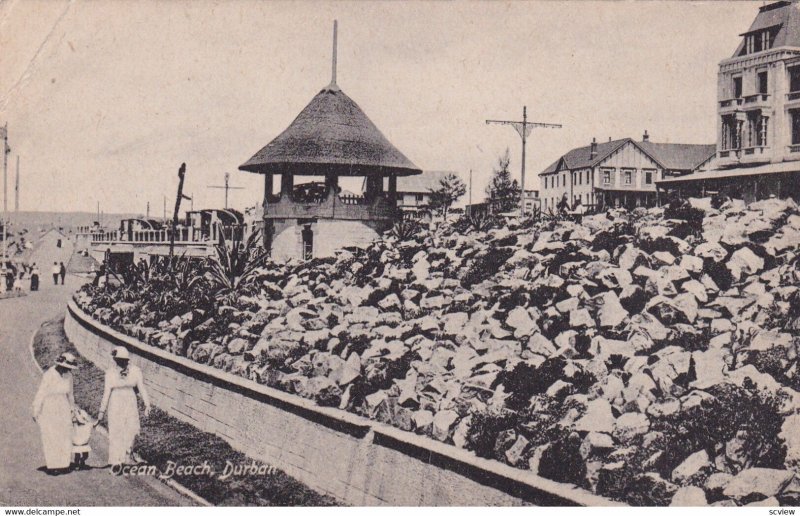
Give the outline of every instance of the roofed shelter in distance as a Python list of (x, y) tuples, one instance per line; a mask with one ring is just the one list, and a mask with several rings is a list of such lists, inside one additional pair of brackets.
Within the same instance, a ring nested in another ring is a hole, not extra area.
[[(404, 218), (431, 218), (431, 193), (441, 188), (443, 180), (450, 174), (457, 175), (453, 172), (447, 171), (426, 171), (418, 175), (398, 177), (396, 187), (397, 206)], [(388, 191), (390, 185), (387, 177), (384, 181), (384, 188)], [(366, 191), (366, 180), (362, 189), (362, 191)]]
[[(340, 89), (336, 82), (336, 22), (334, 28), (333, 76), (330, 84), (320, 91), (285, 130), (242, 165), (239, 170), (264, 174), (264, 244), (276, 259), (307, 259), (330, 256), (339, 248), (367, 243), (389, 228), (401, 215), (397, 205), (397, 177), (421, 174), (421, 170), (392, 145), (355, 102)], [(343, 193), (338, 181), (341, 176), (364, 177), (365, 188), (361, 195)], [(295, 183), (295, 176), (316, 176), (322, 180), (300, 183)], [(275, 194), (275, 176), (279, 176), (280, 190)]]
[(686, 175), (709, 167), (715, 155), (715, 145), (660, 143), (651, 142), (646, 130), (640, 142), (629, 138), (599, 142), (594, 140), (588, 145), (570, 150), (539, 174), (541, 207), (545, 211), (556, 211), (561, 200), (566, 197), (569, 209), (601, 210), (620, 206), (629, 208), (654, 206), (660, 202), (655, 184), (661, 179)]
[(717, 133), (717, 159), (713, 170), (695, 173), (684, 177), (666, 178), (658, 183), (659, 188), (681, 191), (685, 195), (702, 195), (719, 194), (742, 199), (748, 202), (773, 196), (800, 199), (800, 4), (795, 1), (779, 1), (762, 6), (748, 30), (741, 35), (741, 40), (732, 57), (720, 62), (718, 76)]

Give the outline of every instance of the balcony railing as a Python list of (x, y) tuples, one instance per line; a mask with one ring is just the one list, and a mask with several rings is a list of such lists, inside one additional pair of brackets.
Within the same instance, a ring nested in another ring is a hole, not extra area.
[(800, 99), (800, 91), (795, 91), (793, 92), (789, 92), (787, 95), (787, 100), (791, 101)]
[(749, 147), (744, 149), (744, 153), (746, 156), (749, 155), (755, 155), (764, 154), (765, 151), (769, 148), (765, 146), (752, 146), (754, 147)]
[(742, 150), (741, 148), (730, 148), (721, 151), (717, 154), (719, 158), (738, 158), (741, 156)]
[(800, 144), (793, 144), (788, 147), (790, 153), (796, 153), (800, 152)]
[(722, 107), (739, 106), (743, 104), (744, 98), (740, 97), (736, 98), (730, 99), (720, 101), (720, 107)]
[(349, 194), (342, 194), (344, 195), (339, 195), (339, 199), (343, 204), (348, 205), (364, 205), (368, 204), (367, 200), (366, 200), (365, 196), (361, 195)]
[(750, 104), (760, 102), (764, 102), (768, 100), (770, 94), (761, 93), (750, 95), (744, 97), (744, 104)]

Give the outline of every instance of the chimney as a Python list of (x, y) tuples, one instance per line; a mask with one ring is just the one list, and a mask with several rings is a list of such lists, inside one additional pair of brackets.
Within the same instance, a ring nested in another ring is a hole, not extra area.
[(649, 140), (649, 135), (647, 130), (645, 130), (643, 135), (642, 137), (642, 141), (644, 142), (648, 142)]
[(592, 142), (591, 143), (589, 160), (593, 160), (596, 158), (597, 154), (597, 145), (596, 138), (593, 138)]

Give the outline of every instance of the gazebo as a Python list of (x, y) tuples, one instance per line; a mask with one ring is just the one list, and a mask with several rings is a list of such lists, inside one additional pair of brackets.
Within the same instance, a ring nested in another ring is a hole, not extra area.
[[(336, 85), (336, 49), (337, 27), (334, 21), (333, 70), (331, 83), (319, 92), (286, 129), (238, 169), (264, 175), (264, 243), (275, 259), (307, 258), (331, 256), (337, 248), (367, 243), (389, 228), (400, 216), (396, 199), (397, 177), (420, 174), (421, 170), (392, 145), (355, 102)], [(339, 185), (340, 176), (362, 177), (366, 187), (362, 195), (343, 193)], [(318, 176), (323, 180), (295, 184), (295, 176)], [(275, 175), (280, 175), (280, 192), (273, 194)], [(384, 178), (389, 188), (384, 192)]]

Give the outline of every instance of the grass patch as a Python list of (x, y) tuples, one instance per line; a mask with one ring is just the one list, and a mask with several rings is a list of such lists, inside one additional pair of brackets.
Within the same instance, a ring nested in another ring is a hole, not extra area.
[[(339, 504), (331, 497), (319, 494), (282, 471), (274, 469), (265, 475), (234, 476), (224, 479), (219, 479), (227, 461), (235, 465), (255, 464), (264, 465), (233, 449), (226, 441), (215, 435), (201, 431), (189, 424), (180, 421), (154, 406), (149, 417), (141, 420), (142, 428), (134, 447), (135, 452), (150, 464), (156, 465), (161, 472), (165, 469), (168, 461), (186, 465), (202, 464), (206, 460), (217, 474), (213, 476), (205, 475), (175, 477), (183, 486), (201, 495), (212, 504), (222, 506), (331, 506)], [(74, 353), (78, 358), (79, 365), (74, 374), (74, 393), (76, 403), (96, 418), (103, 392), (104, 372), (79, 354), (73, 345), (67, 339), (63, 329), (64, 316), (43, 324), (35, 337), (33, 345), (34, 357), (43, 369), (51, 367), (60, 354), (67, 351)]]

